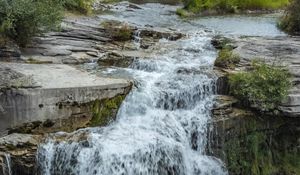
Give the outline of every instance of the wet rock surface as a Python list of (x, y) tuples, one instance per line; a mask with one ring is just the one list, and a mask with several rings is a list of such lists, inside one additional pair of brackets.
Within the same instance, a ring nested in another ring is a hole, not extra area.
[(38, 144), (42, 141), (42, 136), (38, 135), (18, 134), (14, 134), (4, 137), (0, 138), (0, 162), (3, 161), (0, 164), (0, 174), (3, 173), (6, 172), (8, 174), (9, 169), (13, 175), (31, 175), (36, 173), (36, 152), (38, 148)]

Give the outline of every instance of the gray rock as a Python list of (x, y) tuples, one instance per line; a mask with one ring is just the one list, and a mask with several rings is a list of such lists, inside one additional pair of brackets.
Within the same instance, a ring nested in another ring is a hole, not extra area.
[[(1, 91), (0, 98), (1, 113), (0, 114), (0, 134), (8, 128), (16, 127), (26, 123), (37, 121), (45, 121), (49, 119), (53, 120), (58, 119), (64, 119), (74, 115), (90, 111), (83, 106), (74, 104), (86, 104), (95, 101), (95, 100), (108, 99), (121, 95), (126, 95), (129, 91), (131, 87), (131, 83), (126, 80), (118, 79), (102, 78), (77, 69), (67, 65), (48, 65), (44, 64), (40, 65), (32, 64), (2, 63), (2, 64), (14, 71), (18, 75), (30, 76), (39, 88), (33, 88), (5, 89)], [(59, 104), (67, 104), (65, 107)]]
[(293, 77), (292, 79), (294, 86), (290, 92), (288, 98), (280, 107), (281, 112), (285, 115), (291, 117), (300, 117), (300, 80), (299, 82), (300, 72), (299, 70), (300, 66), (300, 37), (294, 37), (284, 36), (280, 37), (258, 37), (236, 38), (232, 38), (228, 41), (234, 42), (237, 47), (232, 51), (241, 57), (241, 61), (237, 67), (235, 71), (245, 70), (249, 67), (253, 59), (263, 59), (266, 63), (287, 66), (290, 72)]
[(8, 42), (4, 45), (6, 46), (0, 46), (0, 61), (7, 61), (16, 60), (20, 60), (21, 54), (20, 48), (14, 43), (12, 42)]
[[(21, 134), (13, 134), (0, 138), (0, 174), (3, 172), (8, 172), (8, 163), (11, 169), (12, 173), (12, 174), (25, 175), (31, 175), (36, 173), (36, 154), (38, 146), (42, 139), (42, 136), (37, 135)], [(9, 162), (7, 162), (7, 156), (9, 156)], [(2, 161), (4, 163), (1, 163), (1, 159)]]

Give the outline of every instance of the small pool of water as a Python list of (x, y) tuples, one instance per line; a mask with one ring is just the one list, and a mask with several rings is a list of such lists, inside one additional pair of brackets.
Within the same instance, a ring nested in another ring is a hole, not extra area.
[(206, 17), (198, 18), (192, 21), (199, 25), (203, 25), (206, 29), (213, 30), (224, 35), (234, 35), (257, 36), (282, 36), (286, 34), (279, 30), (277, 26), (278, 19), (280, 18), (280, 14), (268, 14), (266, 15), (238, 15), (224, 16)]
[(183, 8), (180, 6), (164, 5), (153, 3), (146, 4), (140, 5), (140, 9), (128, 10), (124, 9), (124, 11), (119, 10), (123, 8), (118, 8), (113, 15), (101, 15), (101, 18), (105, 18), (109, 20), (117, 20), (131, 23), (138, 26), (151, 26), (161, 28), (169, 28), (184, 32), (191, 33), (204, 29), (225, 35), (250, 36), (282, 36), (286, 34), (278, 29), (277, 24), (278, 20), (282, 14), (249, 15), (232, 15), (220, 16), (202, 17), (191, 19), (184, 19), (175, 14), (178, 8)]

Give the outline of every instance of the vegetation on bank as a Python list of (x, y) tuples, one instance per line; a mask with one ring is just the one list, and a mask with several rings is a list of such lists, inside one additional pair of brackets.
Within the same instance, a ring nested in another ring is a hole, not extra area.
[(39, 0), (0, 0), (0, 32), (1, 38), (7, 38), (15, 40), (19, 45), (24, 46), (27, 44), (32, 37), (43, 32), (56, 28), (59, 24), (62, 17), (61, 2), (58, 0), (49, 1)]
[(239, 63), (240, 62), (240, 58), (239, 55), (235, 54), (234, 54), (232, 50), (228, 48), (223, 48), (225, 49), (220, 50), (218, 54), (218, 56), (215, 61), (215, 66), (223, 68), (227, 68), (231, 69), (235, 67), (235, 65)]
[(65, 9), (72, 11), (78, 12), (84, 14), (88, 14), (92, 12), (92, 5), (94, 1), (95, 0), (64, 0), (63, 5)]
[(236, 13), (240, 11), (251, 10), (272, 10), (282, 8), (288, 4), (290, 0), (183, 0), (184, 4), (184, 10), (191, 12), (195, 14), (201, 13), (216, 14), (232, 13)]
[(287, 70), (281, 67), (266, 64), (266, 63), (254, 61), (252, 64), (252, 70), (247, 72), (243, 72), (230, 75), (229, 78), (230, 90), (233, 95), (238, 98), (242, 101), (247, 101), (251, 106), (264, 112), (270, 112), (276, 110), (277, 108), (286, 97), (291, 86), (290, 75)]
[(5, 44), (8, 40), (13, 40), (23, 47), (27, 45), (30, 41), (32, 37), (41, 34), (50, 30), (58, 29), (60, 25), (64, 13), (64, 9), (69, 10), (76, 11), (84, 14), (88, 14), (91, 10), (93, 0), (51, 0), (47, 1), (43, 0), (0, 0), (0, 46)]
[(133, 31), (130, 27), (130, 26), (124, 23), (121, 23), (117, 21), (105, 21), (100, 24), (106, 31), (110, 38), (116, 41), (127, 41), (132, 39)]
[(279, 24), (279, 27), (285, 31), (293, 35), (300, 35), (300, 1), (298, 0), (293, 0), (287, 8), (285, 12), (285, 14), (281, 20)]
[(226, 140), (222, 150), (226, 156), (226, 162), (228, 170), (231, 174), (271, 175), (279, 174), (284, 175), (296, 175), (300, 174), (300, 153), (296, 143), (300, 135), (300, 133), (297, 129), (297, 125), (294, 120), (290, 120), (283, 117), (277, 117), (277, 118), (265, 116), (250, 115), (248, 116), (243, 116), (243, 118), (233, 130)]

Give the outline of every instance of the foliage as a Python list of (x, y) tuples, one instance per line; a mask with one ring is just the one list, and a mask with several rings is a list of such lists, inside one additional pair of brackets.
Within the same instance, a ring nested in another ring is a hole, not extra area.
[(94, 0), (64, 0), (64, 4), (63, 4), (64, 6), (67, 10), (79, 12), (83, 14), (89, 14), (92, 10), (92, 2), (93, 4)]
[(181, 17), (186, 17), (190, 16), (189, 12), (184, 9), (180, 8), (179, 7), (176, 11), (176, 14), (180, 16)]
[(254, 10), (263, 9), (261, 10), (268, 9), (276, 9), (281, 8), (286, 5), (288, 4), (289, 0), (183, 0), (185, 7), (185, 9), (194, 13), (197, 13), (205, 11), (216, 11), (219, 13), (233, 13), (237, 11), (238, 10)]
[(215, 66), (223, 68), (234, 68), (236, 64), (238, 64), (240, 62), (240, 58), (239, 55), (233, 53), (231, 49), (228, 49), (226, 48), (219, 51), (217, 59), (215, 61)]
[(286, 10), (284, 17), (281, 20), (279, 24), (279, 27), (291, 34), (298, 35), (300, 35), (300, 10), (299, 12), (300, 6), (300, 1), (298, 0), (293, 0)]
[(121, 23), (114, 21), (106, 21), (101, 24), (105, 29), (111, 38), (117, 41), (127, 41), (131, 39), (132, 39), (132, 29), (126, 24)]
[(32, 37), (45, 31), (56, 28), (59, 24), (62, 17), (61, 10), (61, 4), (59, 0), (51, 0), (47, 1), (43, 0), (0, 0), (0, 28), (1, 38), (9, 38), (15, 40), (19, 45), (24, 46), (29, 42)]
[(282, 101), (287, 97), (288, 91), (291, 86), (290, 75), (285, 69), (272, 65), (268, 65), (264, 63), (258, 62), (253, 62), (253, 68), (250, 72), (246, 72), (233, 74), (229, 76), (229, 81), (231, 93), (239, 99), (248, 101), (252, 106), (257, 108), (262, 111), (270, 111), (275, 110)]
[(226, 155), (226, 162), (228, 170), (230, 174), (261, 175), (281, 174), (288, 175), (295, 175), (300, 173), (300, 152), (297, 148), (297, 144), (295, 144), (300, 135), (300, 132), (297, 131), (295, 121), (287, 121), (287, 119), (283, 117), (278, 117), (276, 118), (268, 116), (261, 116), (251, 115), (247, 116), (243, 115), (243, 119), (238, 123), (238, 127), (235, 127), (235, 130), (231, 132), (230, 139), (226, 139), (223, 149), (222, 149)]

